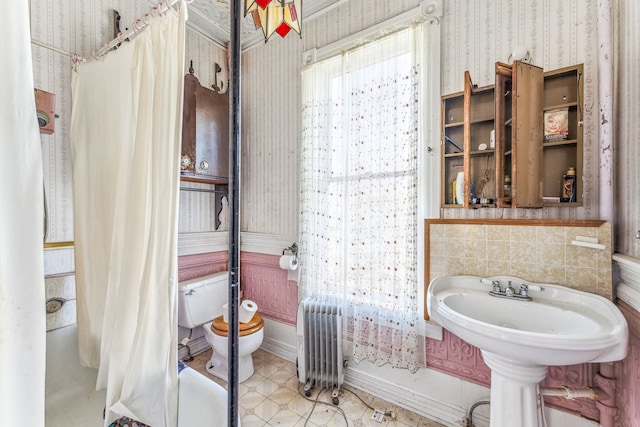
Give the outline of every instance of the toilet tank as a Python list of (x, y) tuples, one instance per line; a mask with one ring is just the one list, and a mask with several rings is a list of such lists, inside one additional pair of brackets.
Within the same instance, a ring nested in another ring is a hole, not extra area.
[(178, 326), (186, 328), (194, 328), (208, 322), (221, 315), (223, 310), (223, 305), (227, 303), (228, 299), (228, 272), (224, 271), (178, 283)]

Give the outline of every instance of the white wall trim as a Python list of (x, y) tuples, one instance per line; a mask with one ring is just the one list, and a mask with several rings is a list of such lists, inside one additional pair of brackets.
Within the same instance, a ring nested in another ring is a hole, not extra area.
[(191, 255), (204, 253), (224, 251), (228, 250), (228, 232), (201, 232), (199, 233), (181, 233), (178, 237), (178, 256)]
[[(190, 255), (213, 252), (228, 251), (228, 232), (219, 232), (183, 233), (178, 236), (178, 256)], [(290, 235), (280, 235), (242, 232), (240, 237), (241, 243), (241, 251), (275, 255), (282, 255), (284, 249), (290, 246), (297, 241), (297, 237)]]
[(313, 62), (328, 58), (339, 53), (353, 48), (383, 35), (390, 33), (417, 23), (429, 22), (439, 24), (439, 19), (442, 15), (442, 6), (440, 1), (436, 0), (422, 0), (418, 6), (391, 18), (337, 41), (321, 47), (305, 51), (302, 58), (303, 66), (311, 65)]
[(626, 255), (615, 253), (612, 258), (619, 274), (619, 280), (615, 288), (615, 296), (631, 306), (636, 310), (640, 312), (640, 260)]
[(275, 255), (282, 255), (284, 249), (290, 247), (293, 243), (297, 241), (297, 237), (293, 236), (268, 234), (252, 233), (243, 232), (241, 235), (241, 251)]
[(459, 425), (461, 419), (466, 416), (466, 411), (461, 408), (456, 407), (414, 392), (408, 388), (400, 386), (392, 382), (386, 381), (372, 375), (348, 367), (345, 371), (345, 383), (374, 395), (388, 402), (402, 407), (429, 419), (434, 420), (447, 425)]
[(265, 336), (262, 344), (261, 349), (268, 352), (276, 355), (284, 359), (295, 363), (297, 359), (297, 349), (294, 347), (269, 337)]

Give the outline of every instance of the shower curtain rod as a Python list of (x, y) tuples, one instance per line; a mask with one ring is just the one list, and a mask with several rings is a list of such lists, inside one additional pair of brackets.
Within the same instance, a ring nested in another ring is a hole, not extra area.
[[(146, 28), (148, 24), (148, 20), (150, 16), (162, 16), (173, 6), (181, 0), (164, 0), (152, 8), (150, 12), (134, 22), (129, 30), (118, 33), (116, 38), (108, 42), (99, 49), (93, 51), (90, 57), (86, 58), (80, 55), (63, 50), (53, 46), (34, 39), (31, 40), (32, 44), (40, 46), (71, 58), (73, 63), (87, 62), (93, 59), (98, 59), (125, 41)], [(194, 0), (182, 0), (188, 4)]]

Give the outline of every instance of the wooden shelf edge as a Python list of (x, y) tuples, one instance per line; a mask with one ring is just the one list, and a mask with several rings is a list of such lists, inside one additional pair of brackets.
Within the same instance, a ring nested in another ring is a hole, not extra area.
[(487, 149), (485, 150), (474, 150), (470, 152), (471, 157), (472, 156), (493, 155), (495, 154), (495, 150), (493, 149)]
[(443, 126), (446, 128), (451, 128), (464, 126), (464, 122), (454, 122), (452, 123), (448, 123)]
[(543, 111), (547, 111), (565, 108), (570, 108), (579, 106), (578, 105), (578, 103), (574, 101), (575, 102), (571, 102), (553, 105), (543, 106)]
[(464, 152), (460, 152), (456, 153), (445, 153), (444, 156), (446, 158), (453, 158), (462, 157), (464, 154)]
[(560, 202), (558, 203), (545, 203), (544, 202), (543, 207), (582, 207), (584, 203), (580, 202)]
[(495, 118), (493, 117), (489, 118), (484, 118), (471, 120), (470, 123), (471, 125), (476, 124), (480, 124), (488, 122), (492, 122), (495, 121)]
[(598, 227), (606, 223), (608, 221), (600, 220), (573, 220), (551, 219), (466, 219), (438, 218), (436, 219), (425, 219), (425, 225), (440, 224), (458, 224), (481, 225), (506, 225), (519, 226), (523, 225), (532, 226), (552, 226), (575, 227)]
[(543, 142), (543, 147), (558, 147), (570, 145), (576, 145), (578, 141), (577, 139), (570, 139), (572, 140), (551, 141), (547, 142)]
[(198, 177), (186, 175), (180, 175), (180, 181), (187, 182), (192, 182), (205, 184), (216, 185), (225, 185), (229, 184), (229, 179), (216, 179), (212, 178)]

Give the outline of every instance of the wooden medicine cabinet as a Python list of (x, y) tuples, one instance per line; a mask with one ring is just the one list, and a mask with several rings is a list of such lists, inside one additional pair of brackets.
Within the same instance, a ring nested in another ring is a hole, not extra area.
[(497, 207), (515, 207), (538, 208), (543, 206), (542, 187), (543, 174), (542, 143), (542, 114), (543, 72), (541, 68), (517, 61), (510, 65), (496, 62), (496, 116), (495, 127), (496, 149), (496, 172)]
[[(583, 65), (578, 65), (548, 72), (529, 64), (516, 61), (512, 64), (496, 63), (496, 84), (479, 88), (473, 84), (469, 72), (465, 72), (465, 91), (443, 96), (441, 107), (442, 140), (441, 161), (441, 208), (523, 207), (532, 209), (547, 206), (582, 206), (582, 101), (583, 86), (582, 81)], [(569, 168), (574, 168), (578, 187), (574, 202), (562, 201), (563, 178)], [(459, 186), (456, 181), (462, 171), (465, 185)], [(456, 193), (464, 190), (463, 200), (457, 200)], [(545, 118), (558, 127), (545, 126)]]
[(229, 180), (229, 102), (228, 93), (219, 93), (208, 88), (203, 87), (190, 68), (190, 73), (185, 76), (184, 89), (183, 123), (182, 138), (181, 169), (181, 180), (217, 184), (228, 184)]

